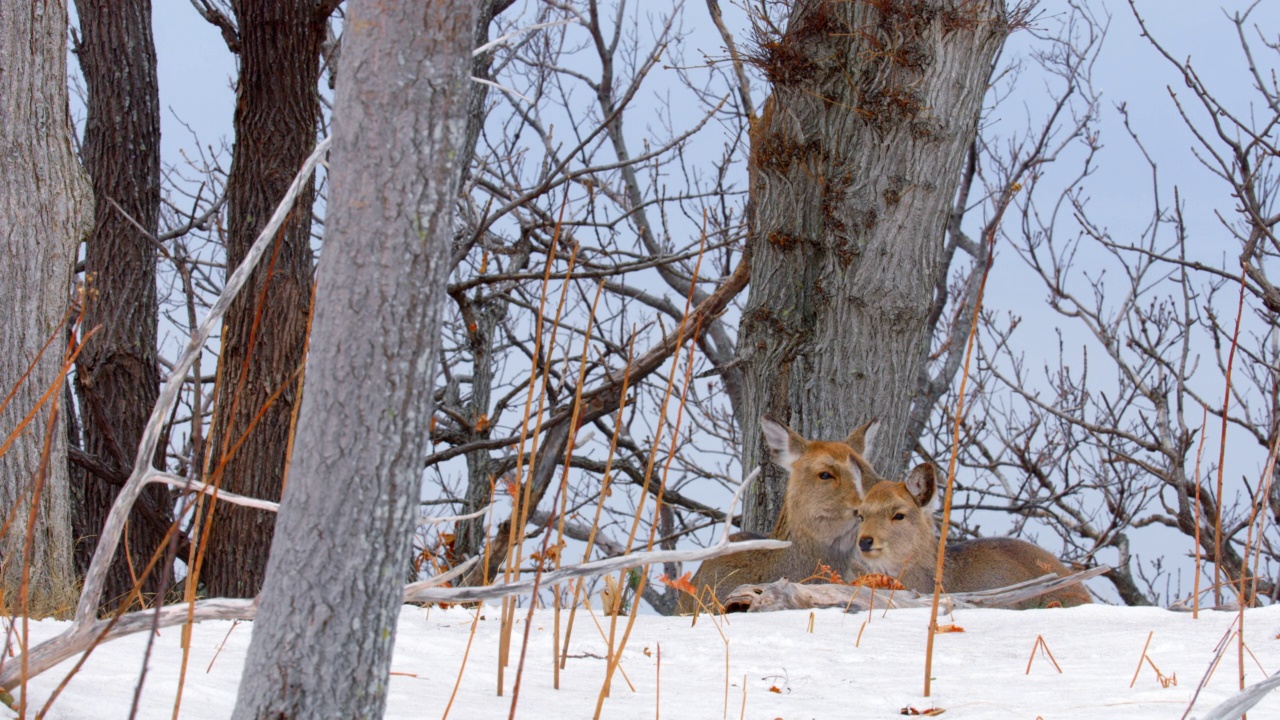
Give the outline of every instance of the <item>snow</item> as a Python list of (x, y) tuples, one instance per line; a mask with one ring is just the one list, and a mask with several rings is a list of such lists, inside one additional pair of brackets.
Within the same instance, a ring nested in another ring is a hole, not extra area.
[[(944, 708), (946, 718), (1181, 718), (1223, 638), (1233, 633), (1236, 613), (1205, 611), (1199, 616), (1160, 609), (1097, 606), (1029, 611), (963, 610), (944, 620), (964, 629), (936, 636), (932, 698), (921, 696), (928, 610), (907, 609), (855, 614), (826, 610), (809, 610), (699, 618), (638, 616), (620, 665), (635, 690), (618, 674), (601, 716), (607, 718), (827, 718), (898, 717), (903, 708)], [(471, 609), (405, 607), (400, 615), (387, 718), (442, 718), (458, 675), (473, 623)], [(552, 689), (552, 611), (539, 609), (534, 615), (516, 715), (525, 718), (591, 718), (604, 675), (608, 618), (579, 611), (560, 690)], [(253, 623), (217, 622), (196, 625), (179, 717), (201, 720), (230, 717)], [(146, 635), (118, 639), (96, 650), (54, 703), (50, 719), (128, 717), (143, 660)], [(519, 611), (504, 697), (496, 696), (499, 609), (484, 607), (450, 719), (507, 717), (527, 610)], [(181, 662), (180, 628), (170, 628), (155, 639), (137, 718), (171, 718)], [(1245, 683), (1253, 684), (1280, 667), (1280, 605), (1245, 612)], [(1238, 689), (1237, 652), (1233, 640), (1191, 714), (1202, 717)], [(30, 681), (31, 718), (73, 667), (73, 659)], [(1273, 693), (1251, 711), (1250, 718), (1280, 718), (1280, 693)], [(52, 637), (67, 623), (31, 622), (31, 641)], [(1147, 656), (1174, 683), (1164, 688), (1151, 664), (1143, 662), (1133, 688), (1129, 687), (1151, 633)], [(1026, 666), (1039, 637), (1044, 640), (1062, 672), (1039, 650), (1028, 674)], [(725, 638), (729, 647), (727, 708), (725, 696)], [(618, 621), (617, 637), (625, 631), (626, 617)], [(0, 710), (0, 718), (17, 717), (12, 711)]]

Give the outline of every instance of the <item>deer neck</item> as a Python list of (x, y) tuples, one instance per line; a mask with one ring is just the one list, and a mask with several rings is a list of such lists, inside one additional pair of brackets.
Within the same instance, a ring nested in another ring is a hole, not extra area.
[(825, 565), (842, 576), (850, 575), (853, 566), (855, 537), (845, 542), (834, 542), (816, 537), (797, 528), (786, 528), (787, 533), (775, 537), (791, 542), (791, 546), (777, 556), (778, 563), (784, 566), (780, 573), (797, 583), (814, 575), (819, 571), (818, 565)]

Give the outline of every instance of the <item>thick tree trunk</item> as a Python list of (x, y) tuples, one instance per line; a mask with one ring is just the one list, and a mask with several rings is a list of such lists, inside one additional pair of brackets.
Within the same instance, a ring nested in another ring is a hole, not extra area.
[(442, 292), (449, 270), (453, 211), (460, 176), (459, 151), (465, 129), (474, 3), (470, 0), (349, 2), (336, 102), (329, 210), (308, 373), (291, 472), (234, 715), (238, 718), (381, 718), (388, 688), (390, 659), (419, 493), (437, 363)]
[(906, 434), (911, 401), (928, 354), (927, 322), (944, 243), (944, 230), (967, 149), (973, 138), (991, 64), (1008, 31), (1004, 0), (890, 0), (878, 1), (798, 0), (791, 8), (784, 35), (763, 40), (758, 61), (775, 88), (752, 132), (750, 189), (755, 211), (750, 234), (751, 288), (737, 343), (744, 370), (744, 467), (767, 466), (746, 500), (746, 530), (769, 533), (781, 508), (786, 473), (768, 464), (768, 453), (758, 430), (758, 417), (766, 412), (808, 437), (836, 440), (870, 418), (882, 421), (879, 439), (867, 458), (885, 478), (899, 475), (909, 452)]
[[(312, 285), (311, 214), (313, 192), (310, 184), (278, 237), (273, 256), (259, 265), (249, 284), (229, 309), (221, 340), (218, 389), (211, 433), (213, 468), (221, 467), (222, 489), (267, 500), (280, 500), (291, 423), (298, 396), (297, 372), (303, 360)], [(315, 146), (320, 109), (317, 92), (324, 22), (315, 0), (237, 0), (232, 3), (238, 27), (239, 74), (234, 119), (235, 143), (228, 185), (227, 273), (239, 265), (299, 168)], [(260, 590), (276, 518), (265, 511), (221, 504), (215, 509), (201, 576), (212, 596), (251, 597)]]
[[(88, 108), (82, 157), (94, 185), (95, 226), (86, 247), (85, 327), (98, 329), (77, 360), (77, 380), (82, 412), (84, 450), (118, 475), (127, 475), (158, 392), (156, 260), (155, 236), (160, 205), (159, 102), (150, 0), (76, 0), (82, 40), (77, 52), (88, 90)], [(173, 517), (168, 489), (155, 484), (142, 492), (127, 529), (129, 557), (118, 551), (107, 578), (103, 609), (115, 609), (162, 542)], [(118, 485), (92, 472), (84, 472), (84, 487), (73, 495), (73, 525), (76, 536), (77, 572), (86, 570), (97, 546), (97, 539), (118, 492)], [(144, 597), (156, 593), (162, 573), (155, 572), (143, 586)]]
[[(61, 322), (67, 310), (76, 249), (92, 225), (91, 186), (74, 156), (67, 106), (67, 15), (65, 2), (0, 0), (0, 163), (0, 334), (0, 393), (16, 392), (0, 412), (0, 439), (7, 439), (58, 379), (66, 344)], [(75, 606), (76, 588), (73, 562), (65, 431), (52, 425), (51, 408), (64, 394), (55, 391), (0, 459), (0, 510), (7, 525), (0, 542), (0, 598), (9, 612), (22, 612), (18, 601), (24, 563), (28, 568), (28, 612), (33, 615), (67, 613)], [(39, 499), (35, 523), (28, 546), (28, 521), (36, 491)]]

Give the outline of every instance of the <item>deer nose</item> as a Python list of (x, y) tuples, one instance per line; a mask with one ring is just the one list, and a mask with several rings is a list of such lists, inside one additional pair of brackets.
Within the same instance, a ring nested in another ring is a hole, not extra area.
[(859, 540), (859, 547), (861, 551), (866, 552), (872, 550), (873, 544), (873, 538), (868, 536), (862, 536)]

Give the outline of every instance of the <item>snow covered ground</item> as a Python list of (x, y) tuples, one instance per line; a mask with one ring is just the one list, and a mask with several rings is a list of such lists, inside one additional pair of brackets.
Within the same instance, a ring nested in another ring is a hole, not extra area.
[[(826, 610), (813, 612), (795, 611), (731, 616), (720, 625), (729, 646), (727, 705), (725, 643), (712, 620), (641, 615), (635, 624), (621, 666), (634, 689), (619, 675), (601, 713), (604, 718), (896, 718), (904, 708), (944, 708), (946, 718), (1180, 718), (1214, 657), (1217, 644), (1234, 631), (1235, 613), (1205, 611), (1197, 621), (1188, 613), (1097, 605), (1081, 608), (1025, 611), (964, 610), (949, 619), (965, 631), (937, 635), (932, 698), (921, 697), (927, 610), (896, 610), (869, 615)], [(400, 617), (387, 717), (410, 719), (442, 717), (459, 672), (472, 625), (472, 612), (462, 608), (426, 609), (406, 606)], [(606, 643), (587, 613), (579, 612), (560, 691), (552, 688), (552, 613), (540, 610), (534, 617), (516, 715), (525, 718), (591, 718), (604, 674)], [(252, 623), (207, 622), (196, 627), (179, 717), (197, 719), (230, 718)], [(127, 718), (142, 665), (146, 635), (135, 635), (98, 648), (56, 701), (48, 718)], [(485, 607), (449, 718), (507, 718), (525, 614), (520, 612), (504, 698), (495, 696), (499, 626), (497, 608)], [(171, 718), (181, 657), (179, 628), (164, 630), (155, 642), (137, 718)], [(1245, 612), (1245, 680), (1249, 685), (1280, 669), (1280, 606)], [(1233, 641), (1190, 714), (1201, 717), (1236, 690), (1238, 667)], [(70, 661), (31, 681), (31, 718), (73, 666)], [(1250, 718), (1280, 718), (1280, 691), (1251, 710)], [(55, 635), (66, 624), (46, 620), (30, 625), (33, 642)], [(1171, 682), (1162, 685), (1151, 663), (1143, 662), (1133, 689), (1129, 687), (1151, 632), (1147, 656)], [(1039, 650), (1028, 674), (1027, 665), (1038, 638), (1043, 638), (1062, 672)]]

